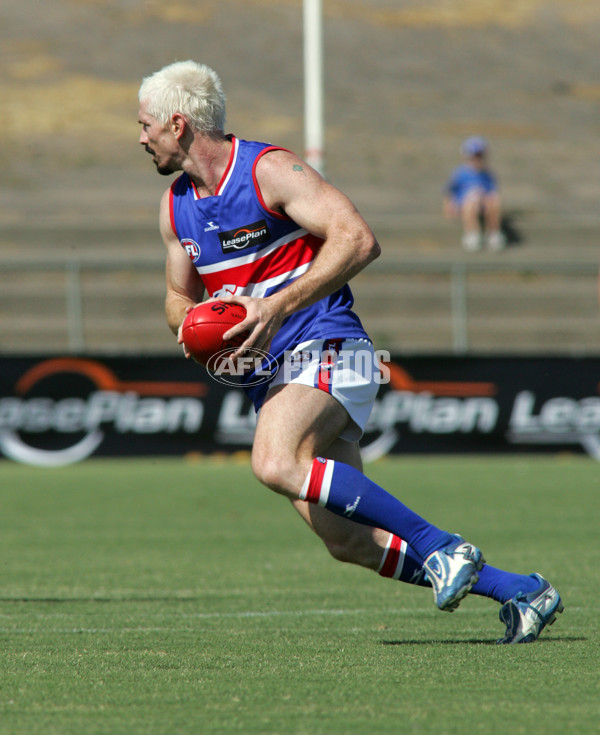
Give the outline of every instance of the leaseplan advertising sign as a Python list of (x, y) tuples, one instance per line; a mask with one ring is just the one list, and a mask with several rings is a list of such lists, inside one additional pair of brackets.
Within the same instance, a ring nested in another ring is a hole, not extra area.
[[(192, 452), (232, 451), (251, 448), (256, 419), (253, 407), (240, 388), (219, 384), (200, 366), (181, 357), (154, 357), (124, 358), (84, 357), (0, 358), (0, 456), (38, 466), (58, 466), (97, 456), (183, 455)], [(388, 379), (382, 383), (361, 445), (366, 461), (391, 453), (467, 453), (575, 451), (600, 459), (600, 359), (540, 358), (394, 357), (386, 364)]]
[(390, 452), (419, 453), (457, 453), (571, 451), (584, 452), (600, 460), (600, 359), (504, 357), (472, 358), (445, 357), (417, 358), (394, 358), (389, 366), (390, 379), (387, 385), (381, 386), (370, 420), (363, 450), (366, 459)]
[(204, 419), (208, 389), (198, 369), (192, 377), (178, 365), (186, 362), (162, 358), (130, 359), (100, 359), (59, 357), (39, 360), (6, 359), (0, 360), (0, 452), (12, 459), (40, 466), (56, 466), (79, 461), (93, 455), (175, 454), (180, 447), (179, 440), (194, 437), (197, 441)]

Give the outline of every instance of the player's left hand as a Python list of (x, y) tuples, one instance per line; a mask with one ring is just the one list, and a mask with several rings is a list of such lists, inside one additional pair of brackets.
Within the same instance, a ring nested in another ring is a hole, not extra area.
[(226, 303), (234, 303), (242, 305), (246, 310), (246, 318), (241, 322), (227, 331), (223, 336), (224, 340), (229, 340), (247, 331), (249, 335), (230, 357), (234, 359), (243, 355), (252, 348), (268, 351), (273, 338), (279, 329), (284, 318), (269, 298), (257, 298), (245, 296), (222, 296), (217, 299)]

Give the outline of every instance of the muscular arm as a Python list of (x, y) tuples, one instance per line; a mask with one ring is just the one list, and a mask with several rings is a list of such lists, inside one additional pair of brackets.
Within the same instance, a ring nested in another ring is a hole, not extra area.
[(271, 209), (283, 211), (298, 224), (325, 241), (310, 269), (288, 287), (270, 297), (285, 316), (307, 306), (339, 289), (379, 255), (380, 248), (372, 232), (352, 203), (343, 193), (323, 180), (316, 172), (294, 154), (286, 151), (279, 151), (263, 156), (257, 167), (257, 180), (266, 203)]
[(286, 151), (275, 151), (262, 156), (256, 167), (257, 182), (266, 205), (271, 209), (285, 213), (299, 225), (325, 241), (310, 269), (286, 288), (264, 299), (232, 298), (245, 306), (249, 315), (242, 324), (229, 331), (228, 337), (250, 328), (252, 333), (238, 352), (252, 345), (259, 348), (266, 348), (284, 319), (291, 314), (338, 290), (380, 254), (380, 247), (371, 230), (348, 198), (341, 192), (326, 182), (311, 168), (293, 153)]
[(167, 322), (174, 334), (178, 334), (179, 328), (185, 316), (187, 308), (199, 303), (203, 299), (204, 290), (201, 280), (190, 259), (172, 230), (169, 207), (169, 191), (167, 190), (161, 199), (160, 214), (160, 231), (167, 250), (166, 271), (166, 292), (165, 307)]

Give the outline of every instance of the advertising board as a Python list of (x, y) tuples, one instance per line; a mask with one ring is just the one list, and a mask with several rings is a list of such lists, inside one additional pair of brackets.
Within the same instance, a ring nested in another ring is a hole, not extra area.
[[(0, 358), (0, 456), (33, 465), (58, 466), (97, 456), (179, 455), (250, 450), (256, 420), (253, 407), (240, 388), (216, 382), (203, 367), (182, 358), (160, 356), (126, 357), (95, 357), (48, 356)], [(425, 454), (430, 453), (577, 452), (600, 458), (600, 358), (392, 356), (385, 368), (389, 378), (382, 383), (361, 445), (365, 460), (372, 460), (389, 453)]]

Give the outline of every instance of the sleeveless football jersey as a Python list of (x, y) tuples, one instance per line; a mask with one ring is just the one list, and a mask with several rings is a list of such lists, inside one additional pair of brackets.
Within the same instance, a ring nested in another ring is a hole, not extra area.
[[(255, 167), (260, 157), (267, 152), (280, 149), (263, 143), (246, 141), (231, 136), (232, 146), (230, 160), (213, 197), (200, 197), (191, 179), (184, 173), (171, 185), (170, 206), (172, 228), (197, 270), (209, 296), (238, 295), (265, 297), (284, 288), (308, 270), (324, 242), (300, 227), (288, 217), (267, 208), (256, 182)], [(284, 352), (307, 340), (339, 338), (368, 338), (358, 317), (352, 310), (353, 298), (349, 285), (286, 318), (268, 350), (280, 364)], [(258, 411), (268, 388), (268, 383), (247, 389)], [(252, 373), (242, 378), (242, 383), (252, 382)]]

